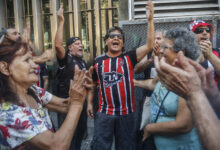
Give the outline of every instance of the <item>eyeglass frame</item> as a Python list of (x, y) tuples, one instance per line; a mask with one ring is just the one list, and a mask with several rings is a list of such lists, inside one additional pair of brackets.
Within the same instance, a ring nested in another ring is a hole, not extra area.
[(194, 31), (195, 34), (200, 34), (204, 32), (205, 30), (207, 34), (208, 33), (211, 33), (211, 31), (210, 27), (205, 27), (207, 28), (196, 28)]
[(123, 39), (123, 35), (121, 34), (115, 34), (111, 33), (107, 36), (111, 39), (114, 39), (116, 35), (117, 38), (122, 40)]

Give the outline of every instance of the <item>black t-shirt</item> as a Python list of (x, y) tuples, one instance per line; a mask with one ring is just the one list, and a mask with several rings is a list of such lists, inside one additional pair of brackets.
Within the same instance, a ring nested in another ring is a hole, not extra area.
[(65, 98), (69, 96), (69, 90), (70, 80), (75, 78), (74, 77), (75, 65), (78, 65), (79, 69), (86, 69), (86, 65), (85, 61), (81, 58), (79, 58), (68, 53), (67, 52), (64, 58), (65, 59), (61, 59), (57, 58), (59, 66), (58, 70), (57, 71), (55, 79), (57, 83), (57, 90), (55, 91), (59, 92), (55, 95)]

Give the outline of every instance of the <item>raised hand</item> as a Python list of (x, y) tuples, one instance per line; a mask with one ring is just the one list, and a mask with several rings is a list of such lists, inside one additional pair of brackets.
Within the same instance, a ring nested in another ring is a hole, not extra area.
[(63, 7), (63, 5), (61, 3), (59, 10), (58, 9), (57, 14), (59, 21), (64, 21), (63, 10), (64, 12)]
[(151, 0), (149, 0), (147, 1), (146, 10), (146, 17), (148, 20), (148, 21), (153, 19), (154, 13), (154, 6)]
[(22, 39), (23, 42), (28, 43), (30, 42), (30, 31), (31, 33), (30, 28), (30, 21), (28, 21), (26, 22), (26, 26), (23, 30)]
[(199, 43), (200, 44), (200, 48), (205, 58), (206, 56), (206, 58), (209, 57), (212, 52), (212, 45), (211, 41), (207, 40), (204, 41), (204, 40)]

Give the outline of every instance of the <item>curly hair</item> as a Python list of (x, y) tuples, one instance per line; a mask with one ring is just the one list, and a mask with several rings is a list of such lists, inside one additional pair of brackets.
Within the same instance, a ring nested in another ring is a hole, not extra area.
[(200, 48), (195, 35), (194, 33), (190, 31), (185, 28), (180, 28), (174, 28), (167, 31), (165, 35), (165, 38), (172, 40), (174, 44), (173, 48), (175, 52), (178, 52), (184, 50), (185, 52), (185, 56), (192, 59), (193, 60), (195, 60), (200, 56), (201, 52)]

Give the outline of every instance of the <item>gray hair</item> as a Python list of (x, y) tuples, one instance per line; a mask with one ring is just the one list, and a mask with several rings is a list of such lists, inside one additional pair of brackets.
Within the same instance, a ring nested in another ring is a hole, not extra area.
[(185, 56), (192, 59), (193, 60), (195, 60), (200, 56), (201, 52), (200, 48), (197, 41), (196, 37), (194, 33), (190, 31), (185, 28), (180, 27), (178, 28), (174, 28), (167, 31), (165, 35), (165, 38), (172, 40), (174, 44), (173, 48), (175, 52), (178, 52), (184, 50), (185, 52)]

